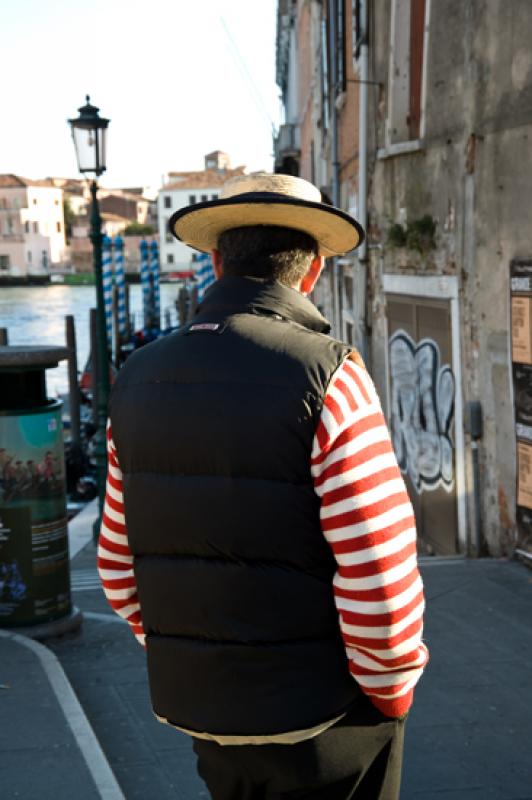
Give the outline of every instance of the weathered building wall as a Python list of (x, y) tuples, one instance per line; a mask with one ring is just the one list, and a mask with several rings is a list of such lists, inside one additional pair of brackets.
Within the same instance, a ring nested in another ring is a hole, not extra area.
[[(378, 118), (374, 147), (380, 151), (373, 170), (370, 212), (372, 242), (381, 248), (372, 251), (373, 300), (373, 371), (382, 394), (387, 395), (387, 329), (383, 274), (452, 276), (459, 290), (459, 344), (462, 373), (458, 390), (464, 403), (480, 399), (484, 414), (484, 432), (480, 448), (484, 537), (492, 555), (509, 552), (515, 541), (515, 438), (510, 364), (509, 265), (512, 258), (532, 256), (529, 203), (532, 169), (532, 8), (525, 0), (508, 3), (500, 0), (466, 3), (450, 0), (430, 3), (430, 22), (425, 79), (425, 134), (419, 148), (397, 155), (385, 140), (390, 42), (390, 3), (378, 0), (375, 4), (375, 78), (384, 86), (384, 102), (373, 95), (373, 111)], [(420, 252), (391, 246), (387, 239), (391, 225), (419, 219), (428, 214), (437, 222), (435, 248)], [(464, 456), (469, 534), (474, 523), (469, 447), (467, 438)]]
[(301, 154), (300, 163), (300, 176), (312, 182), (314, 176), (313, 157), (313, 141), (314, 135), (312, 110), (312, 72), (313, 66), (312, 62), (311, 21), (311, 4), (306, 0), (299, 0), (295, 24), (297, 31), (298, 85), (298, 114), (299, 118)]
[(347, 13), (345, 19), (345, 35), (344, 39), (346, 79), (345, 88), (338, 106), (338, 148), (341, 206), (346, 209), (355, 209), (358, 184), (358, 154), (359, 120), (358, 114), (359, 102), (359, 84), (355, 83), (358, 77), (353, 65), (351, 42), (352, 42), (352, 15)]

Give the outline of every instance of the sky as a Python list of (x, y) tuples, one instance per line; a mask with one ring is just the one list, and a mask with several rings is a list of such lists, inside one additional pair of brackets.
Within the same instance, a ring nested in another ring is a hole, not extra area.
[(102, 186), (160, 186), (163, 174), (174, 171), (203, 169), (203, 155), (218, 149), (229, 153), (232, 166), (244, 164), (251, 170), (272, 169), (272, 125), (278, 125), (280, 111), (279, 90), (275, 83), (276, 0), (0, 0), (1, 47), (4, 78), (1, 89), (0, 173), (14, 173), (31, 179), (52, 176), (78, 176), (76, 159), (67, 119), (76, 116), (88, 93), (103, 117), (109, 117), (107, 171), (100, 179)]

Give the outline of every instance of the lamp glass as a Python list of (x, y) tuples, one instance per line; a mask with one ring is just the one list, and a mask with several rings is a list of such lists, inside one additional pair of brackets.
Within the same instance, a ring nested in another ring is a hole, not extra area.
[(87, 104), (79, 109), (79, 118), (69, 120), (80, 172), (92, 172), (98, 176), (106, 170), (106, 133), (109, 120), (99, 117), (98, 108), (91, 105), (87, 95)]
[(99, 167), (97, 153), (97, 139), (98, 131), (93, 129), (73, 128), (72, 133), (75, 146), (79, 170), (81, 172), (90, 172), (99, 173)]

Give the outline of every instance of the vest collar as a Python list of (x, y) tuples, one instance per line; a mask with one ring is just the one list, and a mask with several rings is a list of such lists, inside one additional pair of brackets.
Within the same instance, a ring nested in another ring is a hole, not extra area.
[(330, 333), (330, 325), (309, 299), (294, 289), (287, 287), (277, 281), (269, 281), (253, 277), (242, 277), (226, 276), (217, 281), (208, 289), (202, 302), (198, 308), (197, 315), (203, 319), (216, 312), (226, 315), (237, 313), (254, 313), (279, 316), (284, 319), (297, 323), (311, 330), (326, 334)]

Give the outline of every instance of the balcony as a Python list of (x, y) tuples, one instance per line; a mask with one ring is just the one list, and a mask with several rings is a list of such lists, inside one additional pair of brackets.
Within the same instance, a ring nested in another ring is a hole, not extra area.
[(285, 124), (280, 126), (278, 133), (274, 140), (275, 168), (276, 172), (285, 173), (295, 175), (299, 175), (300, 145), (300, 135), (299, 126), (295, 124)]
[(9, 242), (20, 243), (25, 241), (25, 238), (23, 234), (13, 233), (2, 233), (0, 236), (0, 240), (3, 242)]

